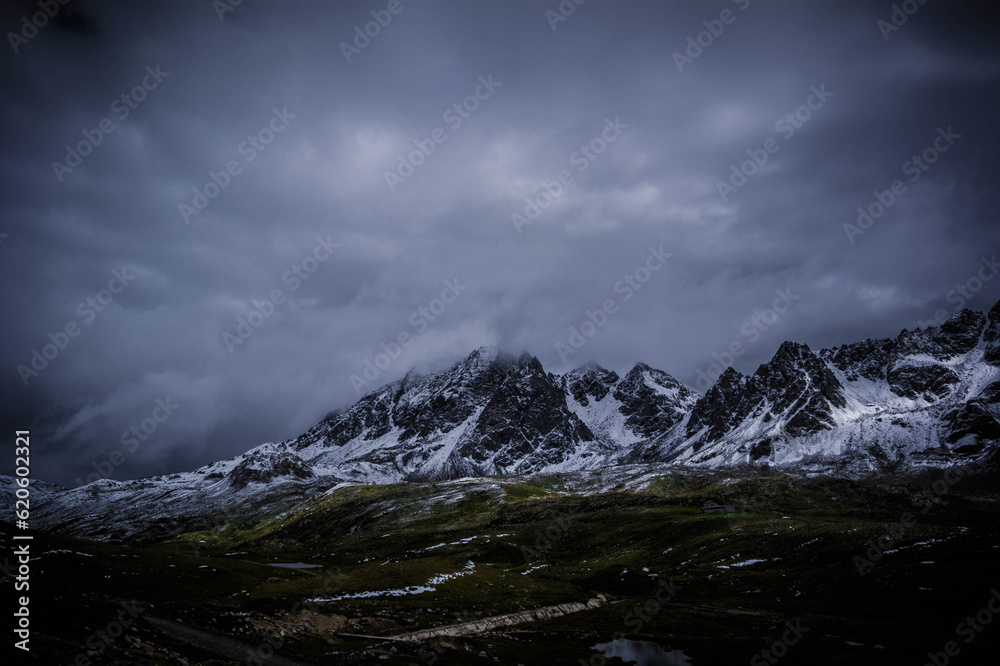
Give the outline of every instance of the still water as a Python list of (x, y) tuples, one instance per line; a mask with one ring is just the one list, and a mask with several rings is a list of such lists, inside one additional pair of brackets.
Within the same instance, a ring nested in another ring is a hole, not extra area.
[(603, 653), (606, 658), (618, 657), (627, 664), (631, 663), (637, 666), (689, 666), (693, 663), (682, 651), (676, 650), (665, 651), (657, 644), (652, 642), (624, 639), (618, 639), (611, 642), (595, 645), (593, 649)]

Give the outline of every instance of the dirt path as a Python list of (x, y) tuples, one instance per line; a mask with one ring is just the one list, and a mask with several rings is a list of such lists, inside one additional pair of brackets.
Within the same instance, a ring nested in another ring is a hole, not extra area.
[(418, 641), (438, 636), (459, 636), (483, 633), (501, 627), (549, 619), (581, 611), (594, 609), (608, 604), (607, 597), (601, 595), (582, 603), (576, 602), (556, 605), (527, 611), (484, 618), (474, 621), (411, 632), (383, 638), (382, 640), (399, 640)]
[[(307, 666), (306, 664), (284, 658), (268, 649), (263, 654), (259, 651), (262, 646), (251, 646), (231, 638), (210, 633), (173, 621), (150, 617), (146, 615), (145, 619), (152, 626), (171, 637), (226, 658), (245, 664), (251, 655), (266, 662), (270, 666)], [(264, 654), (271, 655), (264, 659)]]

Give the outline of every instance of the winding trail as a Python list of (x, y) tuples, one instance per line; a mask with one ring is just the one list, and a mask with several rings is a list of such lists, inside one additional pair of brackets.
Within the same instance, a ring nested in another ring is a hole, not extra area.
[[(174, 621), (151, 617), (147, 615), (143, 617), (149, 624), (167, 635), (225, 658), (245, 663), (250, 656), (256, 656), (262, 646), (252, 646), (234, 639), (200, 630)], [(268, 650), (269, 655), (266, 659), (258, 658), (264, 661), (270, 666), (308, 666), (304, 662), (292, 661)]]
[(383, 638), (381, 640), (394, 640), (419, 641), (438, 636), (460, 636), (484, 633), (502, 627), (549, 619), (587, 610), (595, 609), (607, 604), (608, 600), (603, 594), (583, 602), (572, 602), (525, 611), (479, 619), (474, 621), (405, 633)]

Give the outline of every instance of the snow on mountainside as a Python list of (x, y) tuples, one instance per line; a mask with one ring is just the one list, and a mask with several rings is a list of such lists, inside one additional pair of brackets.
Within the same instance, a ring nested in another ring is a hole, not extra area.
[(545, 372), (536, 358), (526, 355), (517, 359), (484, 347), (446, 372), (426, 377), (406, 377), (362, 398), (355, 406), (322, 422), (288, 445), (291, 451), (328, 473), (352, 480), (418, 480), (595, 468), (612, 463), (618, 446), (612, 441), (597, 437), (570, 407), (556, 377)]
[(856, 473), (888, 471), (904, 466), (942, 466), (975, 462), (994, 453), (993, 446), (1000, 438), (1000, 372), (997, 340), (1000, 336), (1000, 302), (986, 315), (963, 309), (939, 327), (902, 332), (894, 339), (868, 340), (814, 353), (804, 345), (784, 343), (772, 359), (748, 377), (728, 368), (692, 410), (685, 422), (639, 446), (641, 458), (704, 466), (767, 464), (813, 471)]
[(679, 383), (668, 374), (639, 363), (621, 380), (615, 372), (590, 364), (561, 376), (560, 382), (571, 410), (599, 436), (617, 444), (621, 447), (634, 444), (666, 430), (682, 419), (695, 403), (699, 395)]
[[(64, 487), (31, 478), (29, 484), (30, 500), (38, 504), (46, 501), (66, 490)], [(10, 507), (12, 511), (15, 506), (16, 492), (20, 487), (16, 477), (0, 475), (0, 503), (6, 507)]]
[(516, 358), (489, 348), (480, 348), (448, 370), (427, 376), (409, 375), (364, 396), (349, 409), (333, 413), (298, 438), (264, 444), (241, 455), (187, 473), (122, 482), (103, 480), (74, 490), (51, 493), (32, 519), (70, 534), (107, 535), (108, 525), (120, 521), (119, 536), (162, 536), (203, 528), (204, 517), (226, 511), (230, 516), (285, 512), (301, 501), (343, 483), (391, 482), (578, 472), (629, 463), (668, 463), (693, 467), (772, 466), (809, 473), (866, 474), (985, 461), (996, 453), (1000, 432), (1000, 302), (986, 315), (964, 309), (939, 327), (902, 332), (894, 339), (869, 340), (814, 352), (800, 343), (784, 342), (772, 358), (748, 377), (729, 367), (703, 396), (663, 372), (639, 363), (623, 377), (592, 363), (560, 376), (545, 372), (538, 360), (526, 354)]

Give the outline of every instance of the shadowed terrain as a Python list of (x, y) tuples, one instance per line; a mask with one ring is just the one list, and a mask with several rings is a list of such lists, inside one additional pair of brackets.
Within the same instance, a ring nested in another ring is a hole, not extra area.
[[(32, 615), (40, 628), (32, 645), (45, 663), (489, 664), (624, 663), (593, 649), (617, 638), (648, 655), (641, 663), (746, 664), (786, 636), (795, 643), (776, 646), (786, 664), (917, 663), (952, 639), (961, 646), (962, 663), (974, 663), (995, 648), (999, 635), (988, 625), (968, 644), (956, 634), (956, 624), (985, 607), (995, 586), (1000, 547), (995, 476), (969, 470), (917, 479), (898, 484), (801, 478), (757, 472), (743, 476), (635, 467), (612, 472), (338, 488), (287, 514), (231, 519), (226, 528), (137, 547), (37, 535), (33, 544)], [(464, 635), (401, 640), (411, 633), (564, 604), (581, 604), (599, 597), (610, 601), (557, 617), (525, 613), (529, 620)], [(142, 609), (122, 633), (113, 626), (125, 603)], [(735, 513), (705, 514), (699, 509), (708, 498), (736, 506)]]

